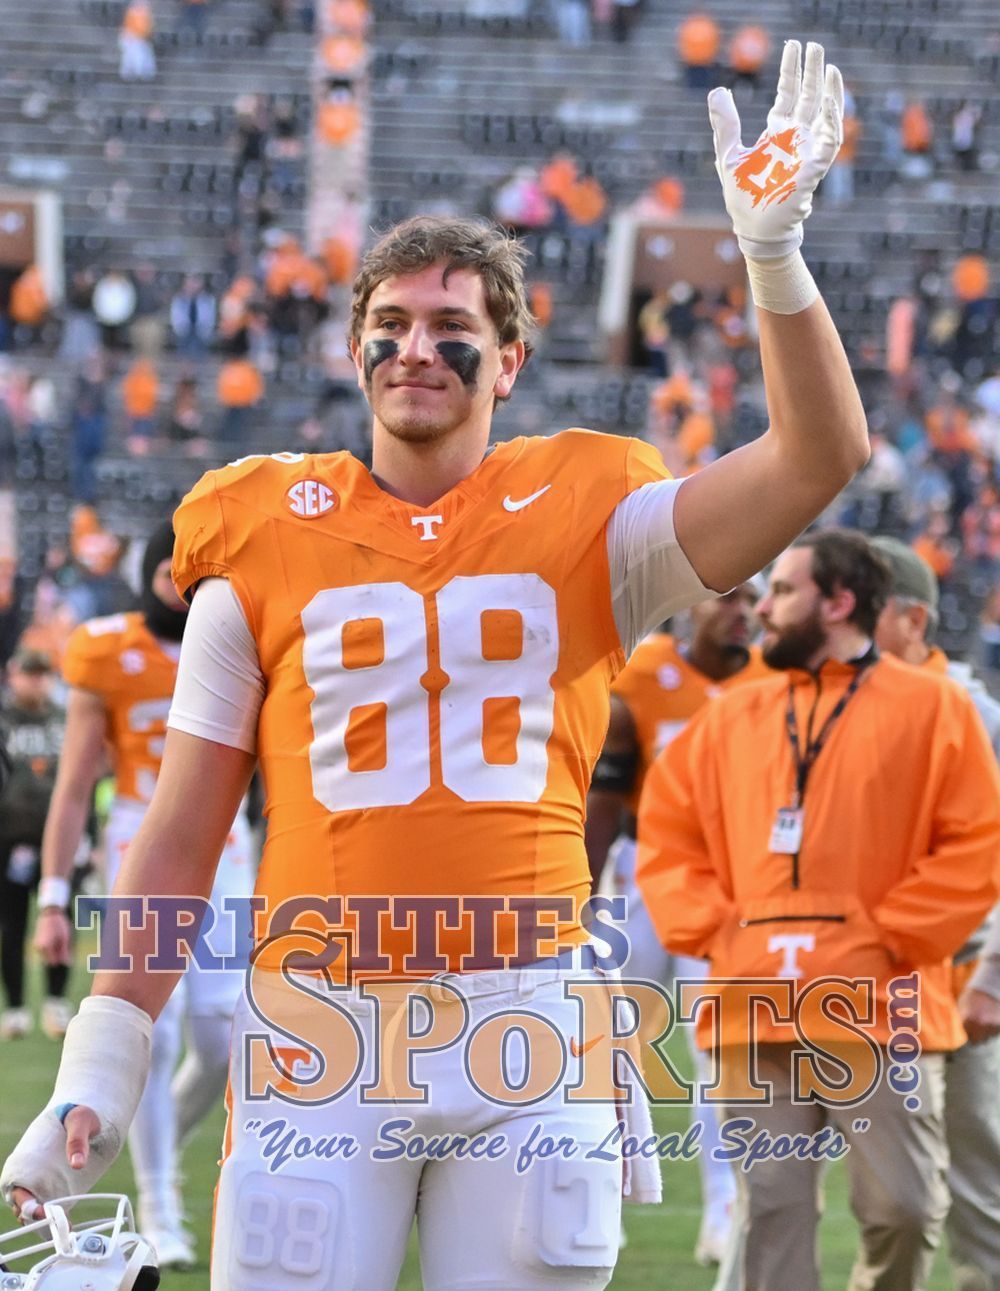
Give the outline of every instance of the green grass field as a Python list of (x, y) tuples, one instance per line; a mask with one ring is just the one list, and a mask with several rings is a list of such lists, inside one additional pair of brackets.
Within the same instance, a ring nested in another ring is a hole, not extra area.
[[(692, 1256), (699, 1220), (699, 1189), (696, 1163), (670, 1162), (664, 1164), (664, 1203), (661, 1207), (626, 1206), (624, 1218), (629, 1241), (622, 1253), (611, 1285), (615, 1291), (651, 1291), (669, 1287), (670, 1291), (710, 1291), (715, 1274), (696, 1265)], [(37, 1032), (19, 1041), (0, 1042), (0, 1158), (5, 1157), (30, 1119), (38, 1112), (52, 1089), (59, 1049)], [(196, 1237), (199, 1263), (190, 1273), (166, 1273), (161, 1284), (165, 1291), (209, 1291), (208, 1261), (213, 1191), (224, 1124), (222, 1108), (205, 1123), (185, 1154), (183, 1195), (190, 1225)], [(825, 1291), (846, 1287), (856, 1245), (856, 1228), (848, 1209), (843, 1163), (837, 1163), (827, 1176), (826, 1207), (821, 1232)], [(135, 1193), (126, 1152), (102, 1182), (102, 1190)], [(419, 1291), (421, 1284), (415, 1239), (398, 1285), (400, 1291)], [(657, 1133), (681, 1130), (688, 1124), (685, 1109), (663, 1109), (655, 1114)], [(943, 1253), (938, 1258), (928, 1291), (950, 1291), (952, 1285)], [(78, 988), (85, 982), (81, 971), (74, 975)]]

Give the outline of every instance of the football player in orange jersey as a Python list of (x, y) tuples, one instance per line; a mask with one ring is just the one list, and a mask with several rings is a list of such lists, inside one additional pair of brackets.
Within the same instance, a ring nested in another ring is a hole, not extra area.
[[(757, 589), (751, 581), (718, 598), (701, 602), (690, 609), (691, 641), (682, 644), (665, 630), (656, 632), (640, 644), (612, 688), (610, 725), (588, 796), (586, 835), (588, 857), (596, 886), (609, 858), (613, 864), (612, 874), (605, 877), (605, 888), (626, 897), (629, 958), (622, 971), (629, 977), (666, 983), (671, 975), (681, 979), (705, 977), (706, 961), (667, 953), (656, 935), (635, 880), (636, 821), (643, 782), (650, 764), (702, 706), (728, 686), (770, 674), (757, 647), (751, 645)], [(694, 1255), (699, 1264), (718, 1263), (725, 1249), (735, 1192), (731, 1167), (712, 1154), (720, 1139), (712, 1109), (698, 1102), (693, 1119), (701, 1124), (699, 1162), (704, 1210)], [(708, 1062), (688, 1029), (686, 1035), (700, 1081), (709, 1082)], [(662, 1030), (663, 1018), (643, 1018), (643, 1031), (652, 1035)]]
[[(839, 338), (798, 251), (814, 189), (839, 146), (840, 76), (811, 45), (804, 65), (796, 43), (788, 45), (768, 130), (753, 150), (742, 150), (732, 98), (718, 90), (711, 101), (720, 175), (760, 312), (760, 331), (772, 426), (765, 436), (682, 482), (672, 481), (643, 442), (579, 431), (488, 446), (495, 402), (508, 399), (531, 346), (520, 249), (498, 230), (472, 221), (418, 217), (389, 232), (366, 255), (355, 284), (349, 345), (374, 416), (372, 471), (345, 454), (248, 459), (205, 477), (176, 513), (175, 585), (193, 600), (158, 791), (119, 876), (117, 895), (208, 894), (216, 856), (258, 756), (267, 790), (268, 838), (257, 891), (272, 906), (311, 894), (335, 934), (357, 914), (355, 957), (386, 972), (448, 973), (420, 997), (456, 996), (477, 1023), (497, 1009), (531, 1009), (580, 1063), (579, 1012), (562, 990), (567, 972), (602, 980), (570, 953), (588, 940), (577, 911), (590, 886), (583, 836), (584, 797), (607, 725), (609, 685), (640, 638), (672, 612), (747, 580), (822, 510), (868, 457), (864, 415)], [(624, 1163), (582, 1150), (615, 1130), (612, 1104), (566, 1100), (559, 1084), (528, 1110), (477, 1092), (454, 1049), (429, 1049), (414, 1060), (431, 1101), (406, 1109), (422, 1134), (500, 1129), (517, 1142), (533, 1125), (576, 1152), (519, 1172), (514, 1159), (377, 1157), (387, 1109), (358, 1098), (309, 1103), (307, 1086), (340, 1057), (321, 1041), (262, 1088), (251, 1040), (259, 1034), (272, 1056), (288, 1032), (252, 1013), (248, 1000), (235, 1019), (230, 1115), (217, 1203), (212, 1288), (386, 1291), (395, 1286), (413, 1216), (418, 1215), (425, 1288), (592, 1289), (607, 1286), (616, 1260)], [(29, 1128), (0, 1175), (5, 1198), (25, 1217), (53, 1187), (89, 1187), (102, 1174), (133, 1111), (151, 1024), (172, 984), (143, 965), (154, 931), (145, 927), (123, 938), (134, 971), (101, 974), (71, 1027), (52, 1103)], [(525, 962), (516, 922), (500, 916), (490, 944), (472, 940), (477, 907), (557, 902), (541, 966)], [(327, 1025), (347, 1012), (375, 1090), (383, 1087), (367, 1046), (380, 1024), (363, 987), (328, 999), (336, 984), (313, 979)], [(136, 1054), (111, 1083), (93, 1079), (97, 1042)], [(635, 1161), (628, 1177), (634, 1200), (659, 1195), (658, 1163)], [(440, 913), (433, 956), (414, 942), (422, 898)], [(506, 1090), (528, 1075), (522, 1051)], [(356, 1145), (348, 1160), (337, 1153), (342, 1136)]]
[[(71, 634), (61, 668), (69, 690), (66, 732), (44, 836), (35, 946), (50, 965), (68, 962), (70, 953), (69, 875), (108, 748), (112, 757), (116, 794), (105, 829), (106, 877), (111, 885), (154, 793), (188, 609), (169, 579), (174, 537), (169, 521), (153, 532), (143, 555), (141, 610), (85, 622)], [(138, 1190), (141, 1223), (163, 1267), (192, 1265), (195, 1255), (182, 1225), (176, 1190), (178, 1145), (222, 1096), (225, 1084), (232, 1014), (243, 983), (243, 971), (205, 972), (193, 963), (181, 987), (172, 994), (154, 1027), (150, 1075), (130, 1133), (130, 1148)], [(244, 813), (236, 816), (214, 881), (213, 900), (221, 915), (224, 896), (248, 896), (253, 886), (252, 842)], [(184, 1028), (187, 1035), (187, 1054), (175, 1076)]]

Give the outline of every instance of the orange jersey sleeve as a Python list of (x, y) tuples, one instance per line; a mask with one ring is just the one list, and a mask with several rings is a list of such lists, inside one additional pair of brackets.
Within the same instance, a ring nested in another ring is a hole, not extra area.
[[(623, 496), (667, 474), (654, 450), (634, 440), (570, 430), (547, 439), (516, 439), (491, 450), (477, 470), (429, 508), (412, 506), (382, 491), (362, 464), (346, 453), (252, 459), (209, 474), (185, 500), (175, 516), (174, 579), (182, 592), (209, 574), (232, 579), (255, 639), (266, 688), (258, 725), (258, 751), (267, 790), (268, 839), (257, 885), (272, 907), (306, 893), (456, 899), (487, 896), (550, 899), (561, 903), (542, 953), (584, 939), (576, 911), (590, 891), (583, 837), (583, 802), (607, 724), (609, 684), (624, 660), (611, 606), (607, 522)], [(445, 963), (467, 968), (473, 927), (463, 913), (442, 938)], [(398, 972), (413, 932), (383, 929), (382, 943)], [(515, 922), (499, 920), (501, 955), (514, 951)]]
[(176, 677), (176, 661), (168, 656), (146, 627), (141, 613), (132, 613), (91, 620), (77, 628), (70, 637), (61, 667), (66, 684), (98, 695), (104, 704), (107, 720), (107, 738), (113, 759), (117, 796), (145, 804), (150, 801), (162, 758), (168, 711)]
[(681, 731), (706, 702), (732, 686), (772, 674), (763, 661), (758, 648), (750, 648), (746, 666), (724, 681), (717, 682), (702, 673), (689, 662), (673, 636), (657, 632), (639, 644), (612, 688), (628, 707), (635, 725), (639, 756), (635, 787), (629, 797), (628, 810), (636, 816), (645, 777), (654, 760)]

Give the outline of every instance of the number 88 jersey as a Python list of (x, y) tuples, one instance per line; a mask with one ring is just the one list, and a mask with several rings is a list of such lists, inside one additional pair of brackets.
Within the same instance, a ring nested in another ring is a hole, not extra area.
[[(607, 726), (609, 685), (625, 660), (612, 609), (606, 527), (614, 508), (631, 490), (667, 475), (655, 451), (638, 441), (571, 430), (547, 439), (517, 439), (493, 449), (473, 473), (430, 507), (415, 507), (383, 492), (363, 465), (347, 453), (250, 458), (205, 476), (175, 513), (174, 579), (182, 594), (210, 575), (231, 581), (256, 644), (266, 689), (258, 724), (258, 754), (266, 786), (267, 842), (257, 886), (271, 908), (300, 895), (569, 898), (573, 912), (560, 911), (560, 945), (585, 939), (575, 913), (590, 891), (583, 839), (583, 803)], [(471, 951), (467, 919), (439, 940), (452, 969)], [(412, 939), (403, 931), (379, 945), (398, 971)], [(513, 954), (514, 927), (499, 920), (497, 954)]]

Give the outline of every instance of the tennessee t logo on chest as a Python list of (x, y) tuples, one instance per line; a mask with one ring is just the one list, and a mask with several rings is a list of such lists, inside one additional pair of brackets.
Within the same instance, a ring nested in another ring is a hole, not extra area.
[(438, 539), (438, 533), (435, 527), (443, 524), (443, 517), (439, 515), (432, 515), (428, 516), (416, 516), (411, 518), (411, 524), (420, 529), (420, 541), (429, 541)]

